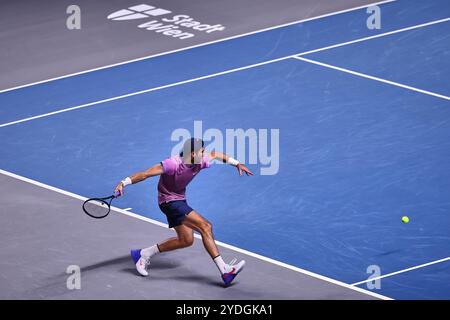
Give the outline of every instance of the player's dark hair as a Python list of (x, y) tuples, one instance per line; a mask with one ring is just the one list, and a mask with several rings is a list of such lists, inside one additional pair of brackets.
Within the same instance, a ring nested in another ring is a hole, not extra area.
[(183, 149), (180, 153), (180, 157), (183, 157), (184, 154), (191, 154), (191, 152), (196, 152), (200, 150), (200, 149), (204, 147), (204, 142), (202, 139), (198, 138), (191, 138), (187, 140), (186, 140), (184, 144)]

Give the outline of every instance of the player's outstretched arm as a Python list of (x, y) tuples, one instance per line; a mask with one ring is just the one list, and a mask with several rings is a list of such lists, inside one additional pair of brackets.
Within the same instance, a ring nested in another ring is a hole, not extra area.
[(144, 171), (141, 171), (136, 173), (131, 176), (126, 178), (120, 182), (118, 184), (115, 189), (115, 193), (119, 192), (121, 196), (122, 196), (124, 192), (123, 190), (125, 186), (131, 184), (135, 184), (144, 180), (150, 177), (161, 175), (163, 172), (163, 168), (161, 164), (162, 163), (160, 163)]
[(209, 159), (210, 157), (211, 161), (217, 159), (225, 163), (231, 164), (237, 168), (240, 175), (241, 177), (243, 172), (245, 172), (247, 176), (249, 175), (253, 175), (253, 173), (244, 165), (240, 163), (235, 159), (234, 159), (223, 153), (217, 151), (213, 151), (209, 154)]

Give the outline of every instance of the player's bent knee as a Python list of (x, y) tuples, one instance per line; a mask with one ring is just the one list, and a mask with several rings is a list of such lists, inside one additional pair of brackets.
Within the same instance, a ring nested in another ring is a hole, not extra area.
[(202, 232), (207, 233), (212, 233), (212, 226), (209, 222), (205, 221), (206, 222), (202, 223), (201, 228)]
[(182, 247), (187, 247), (192, 246), (193, 242), (194, 242), (194, 238), (193, 237), (191, 238), (185, 238), (179, 239), (179, 241)]

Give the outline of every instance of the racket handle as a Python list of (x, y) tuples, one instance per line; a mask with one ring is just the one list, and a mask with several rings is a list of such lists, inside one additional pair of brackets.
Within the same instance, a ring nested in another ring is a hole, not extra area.
[(116, 192), (114, 195), (115, 199), (116, 198), (120, 196), (120, 192)]

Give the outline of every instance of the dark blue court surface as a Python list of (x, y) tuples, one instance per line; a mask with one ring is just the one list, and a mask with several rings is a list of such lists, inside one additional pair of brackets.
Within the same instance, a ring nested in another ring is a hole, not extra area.
[[(175, 142), (170, 141), (172, 132), (178, 128), (194, 131), (194, 121), (202, 121), (204, 132), (209, 128), (280, 129), (279, 169), (276, 175), (260, 175), (261, 165), (248, 164), (255, 177), (239, 177), (230, 166), (216, 165), (203, 172), (188, 188), (188, 203), (213, 223), (217, 240), (350, 284), (366, 280), (368, 266), (378, 265), (384, 275), (450, 256), (450, 86), (448, 80), (450, 69), (450, 5), (447, 0), (419, 1), (400, 0), (381, 5), (382, 27), (379, 31), (366, 28), (367, 12), (362, 9), (293, 25), (231, 40), (7, 92), (0, 94), (0, 108), (1, 169), (84, 196), (109, 194), (117, 182), (136, 171), (148, 168), (169, 156)], [(444, 262), (385, 278), (374, 292), (398, 299), (450, 299), (450, 260)], [(156, 178), (128, 188), (125, 195), (115, 205), (166, 223), (156, 203)], [(275, 59), (279, 60), (249, 68), (118, 99), (18, 123), (11, 122), (60, 110), (246, 66)], [(298, 54), (375, 35), (379, 37), (303, 55), (306, 59), (374, 77), (380, 81), (294, 58)], [(407, 225), (400, 221), (405, 214), (411, 219)]]

